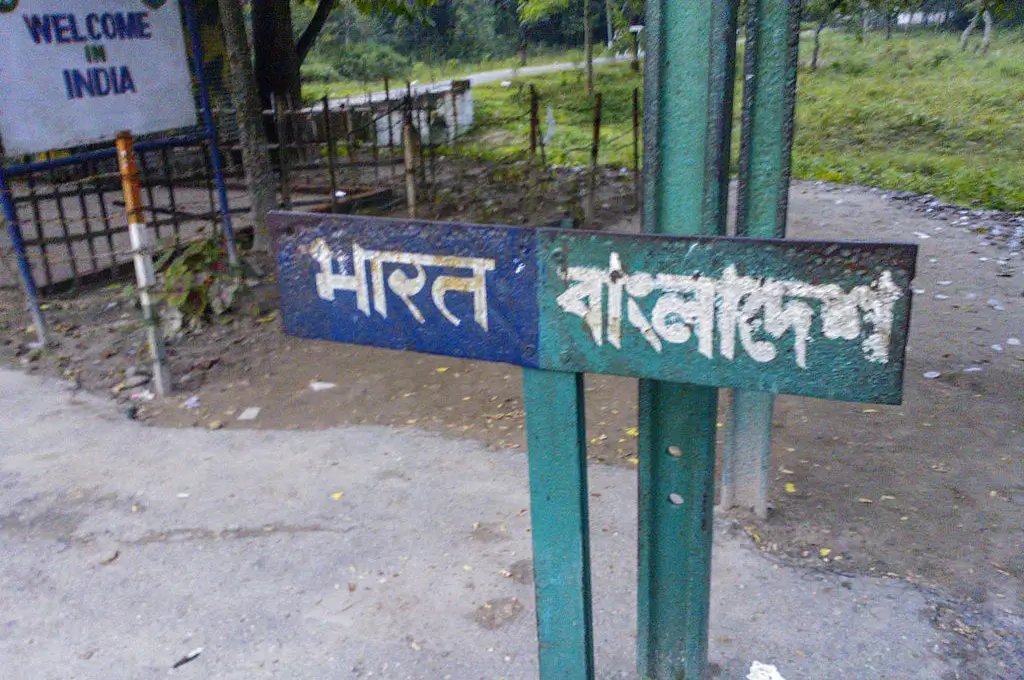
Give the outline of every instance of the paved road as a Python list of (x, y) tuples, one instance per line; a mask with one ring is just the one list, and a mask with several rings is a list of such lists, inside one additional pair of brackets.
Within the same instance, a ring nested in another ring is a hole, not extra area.
[[(499, 81), (511, 80), (517, 78), (584, 68), (583, 62), (561, 62), (559, 63), (525, 67), (514, 69), (505, 69), (482, 72), (456, 78), (458, 80), (468, 80), (472, 86)], [(353, 106), (365, 105), (369, 98), (374, 102), (385, 101), (387, 92), (380, 91), (365, 95), (356, 95), (346, 98), (332, 99), (330, 103), (333, 107), (343, 104)], [(453, 78), (441, 81), (412, 85), (413, 93), (417, 95), (430, 92), (443, 92), (449, 90)], [(624, 62), (630, 60), (630, 55), (618, 55), (614, 57), (594, 58), (594, 65)], [(402, 90), (392, 90), (390, 94), (392, 100), (402, 96)]]
[[(536, 660), (525, 456), (408, 430), (358, 426), (317, 432), (162, 430), (131, 422), (110, 403), (71, 392), (56, 383), (0, 369), (0, 498), (0, 667), (4, 678), (133, 680), (164, 677), (186, 653), (202, 647), (199, 657), (171, 672), (174, 677), (210, 679), (435, 678), (536, 678)], [(744, 532), (722, 521), (718, 524), (713, 581), (711, 656), (719, 679), (742, 680), (755, 660), (776, 665), (785, 680), (840, 678), (847, 680), (952, 678), (954, 640), (928, 623), (929, 596), (899, 581), (839, 576), (777, 565), (753, 549)], [(635, 634), (635, 474), (594, 465), (591, 476), (597, 662), (599, 678), (633, 678)]]

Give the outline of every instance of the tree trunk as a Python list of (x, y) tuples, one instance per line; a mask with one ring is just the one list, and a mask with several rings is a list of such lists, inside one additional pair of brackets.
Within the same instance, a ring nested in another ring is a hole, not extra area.
[[(337, 5), (337, 0), (319, 0), (314, 15), (296, 43), (296, 59), (300, 68), (302, 65), (330, 15)], [(344, 30), (344, 42), (347, 47), (347, 30)]]
[(891, 13), (887, 13), (885, 18), (886, 20), (886, 40), (891, 40), (892, 36), (892, 29), (895, 17)]
[(242, 6), (237, 0), (219, 0), (220, 13), (230, 71), (230, 85), (232, 101), (236, 112), (243, 163), (251, 204), (251, 215), (254, 226), (254, 239), (252, 250), (265, 252), (269, 250), (270, 238), (265, 219), (266, 214), (275, 207), (276, 193), (262, 117), (262, 111), (253, 70), (251, 53), (247, 37)]
[(282, 101), (301, 101), (301, 84), (297, 54), (293, 34), (291, 10), (289, 0), (252, 0), (253, 42), (255, 49), (255, 70), (262, 105), (264, 109), (270, 108), (272, 94)]
[(613, 17), (611, 0), (605, 0), (606, 26), (607, 46), (610, 51), (613, 47), (614, 42), (613, 21)]
[(984, 25), (984, 30), (983, 41), (981, 47), (981, 54), (986, 56), (993, 36), (994, 24), (994, 20), (990, 9), (986, 8), (983, 13)]
[(586, 91), (588, 95), (592, 95), (594, 90), (593, 81), (593, 46), (592, 23), (592, 0), (583, 0), (584, 4), (584, 29), (585, 51), (586, 79)]
[(812, 71), (816, 71), (818, 67), (821, 43), (820, 39), (820, 35), (825, 28), (828, 17), (822, 18), (814, 32), (814, 37), (811, 63), (810, 67)]
[(969, 38), (977, 25), (981, 16), (981, 11), (975, 13), (970, 22), (961, 35), (960, 43), (960, 47), (962, 51), (966, 50)]

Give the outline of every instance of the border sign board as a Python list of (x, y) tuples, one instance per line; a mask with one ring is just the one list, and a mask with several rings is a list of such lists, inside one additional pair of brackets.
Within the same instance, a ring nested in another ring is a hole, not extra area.
[(112, 139), (120, 129), (139, 135), (197, 125), (196, 110), (178, 0), (0, 0), (0, 133), (7, 155), (29, 154)]
[(500, 362), (555, 371), (601, 373), (861, 402), (900, 403), (916, 245), (611, 234), (574, 230), (473, 225), (347, 216), (273, 213), (282, 319), (285, 332), (294, 336)]

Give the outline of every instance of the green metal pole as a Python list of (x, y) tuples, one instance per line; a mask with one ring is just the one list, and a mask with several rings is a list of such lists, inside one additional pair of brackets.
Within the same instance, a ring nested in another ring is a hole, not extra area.
[(586, 457), (583, 375), (528, 369), (523, 370), (529, 467), (540, 677), (545, 680), (592, 680), (594, 676)]
[[(643, 677), (658, 680), (702, 680), (706, 678), (717, 396), (717, 389), (644, 380), (640, 382), (638, 640), (638, 673)], [(736, 0), (654, 0), (647, 5), (646, 20), (644, 231), (677, 234), (725, 234), (736, 38)]]
[[(797, 0), (749, 0), (743, 102), (743, 122), (739, 176), (737, 235), (765, 238), (781, 238), (785, 236), (793, 136), (801, 3)], [(728, 508), (735, 504), (752, 508), (761, 519), (767, 518), (768, 488), (774, 398), (772, 394), (747, 390), (734, 390), (723, 455), (722, 506)]]

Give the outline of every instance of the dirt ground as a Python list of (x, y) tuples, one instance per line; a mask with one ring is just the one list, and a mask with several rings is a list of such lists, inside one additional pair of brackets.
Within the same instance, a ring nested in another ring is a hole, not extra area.
[[(774, 426), (770, 518), (762, 523), (737, 510), (754, 542), (784, 559), (831, 570), (887, 575), (921, 584), (979, 611), (1024, 615), (1024, 305), (1024, 217), (943, 205), (926, 196), (892, 195), (875, 189), (797, 182), (792, 189), (789, 236), (805, 238), (915, 242), (920, 246), (903, 406), (871, 406), (784, 396), (778, 399)], [(47, 313), (60, 345), (46, 353), (32, 349), (17, 290), (0, 290), (0, 359), (32, 371), (59, 372), (83, 389), (110, 394), (124, 404), (126, 415), (159, 426), (296, 429), (316, 429), (371, 422), (478, 439), (497, 449), (525, 446), (520, 370), (508, 366), (294, 339), (282, 335), (274, 313), (274, 286), (265, 281), (239, 313), (168, 345), (176, 395), (164, 400), (147, 400), (146, 386), (118, 390), (127, 373), (145, 366), (138, 313), (124, 287), (114, 286), (48, 301)], [(636, 466), (636, 386), (633, 380), (604, 376), (587, 376), (589, 456), (598, 464)], [(541, 190), (514, 191), (524, 179), (512, 174), (489, 196), (471, 185), (436, 198), (434, 208), (442, 217), (510, 223), (544, 223), (572, 213), (573, 183), (559, 199), (544, 201)], [(635, 231), (630, 178), (610, 170), (602, 188), (600, 227)], [(972, 624), (959, 619), (947, 624), (972, 632)], [(480, 171), (480, 185), (495, 182), (495, 175)], [(258, 407), (254, 420), (240, 420), (243, 411)]]

